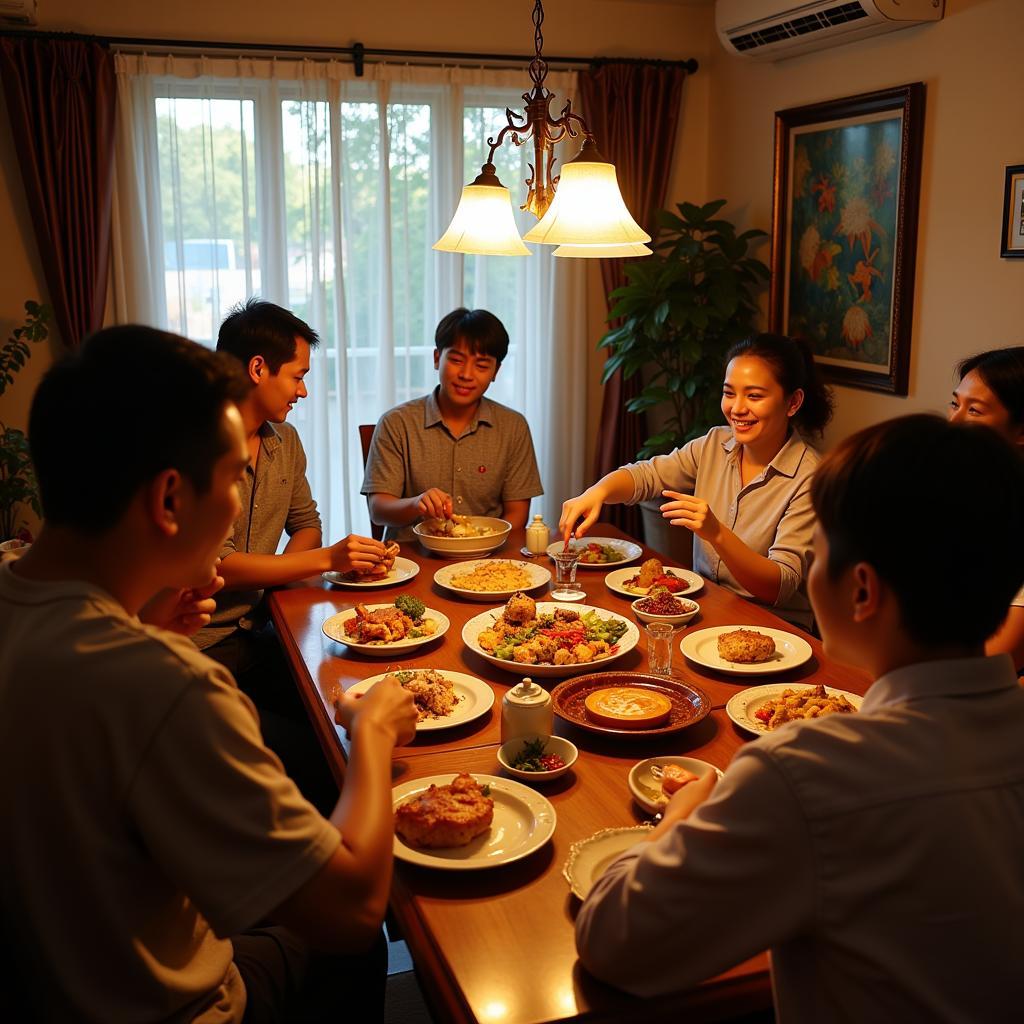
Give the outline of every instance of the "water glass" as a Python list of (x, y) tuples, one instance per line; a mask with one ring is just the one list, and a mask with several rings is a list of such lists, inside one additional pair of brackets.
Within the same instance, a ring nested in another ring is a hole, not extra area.
[(556, 566), (556, 582), (551, 594), (556, 600), (560, 598), (575, 599), (582, 595), (575, 582), (577, 567), (580, 555), (578, 550), (571, 550), (553, 552), (552, 556)]
[(656, 622), (646, 625), (646, 629), (648, 640), (648, 661), (649, 669), (653, 674), (671, 676), (673, 647), (673, 640), (675, 632), (673, 626), (667, 623)]

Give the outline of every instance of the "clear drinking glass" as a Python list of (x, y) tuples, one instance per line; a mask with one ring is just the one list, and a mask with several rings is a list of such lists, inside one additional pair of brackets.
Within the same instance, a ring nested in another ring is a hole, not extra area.
[(673, 647), (673, 640), (675, 632), (673, 626), (667, 623), (651, 623), (646, 625), (646, 629), (648, 640), (648, 661), (649, 669), (653, 674), (671, 676)]
[(575, 582), (577, 567), (580, 555), (578, 550), (568, 549), (551, 554), (556, 566), (556, 581), (550, 595), (556, 600), (579, 600), (585, 595)]

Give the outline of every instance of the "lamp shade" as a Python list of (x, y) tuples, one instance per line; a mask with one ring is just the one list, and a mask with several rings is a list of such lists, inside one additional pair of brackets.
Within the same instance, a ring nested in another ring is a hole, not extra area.
[(523, 244), (515, 223), (509, 189), (500, 185), (471, 184), (464, 186), (459, 204), (447, 231), (433, 246), (435, 250), (469, 254), (515, 256), (529, 256), (531, 251)]
[(623, 200), (617, 184), (615, 168), (612, 163), (581, 160), (577, 158), (563, 166), (553, 202), (544, 217), (524, 237), (525, 241), (553, 245), (620, 245), (650, 241), (650, 237), (633, 219)]
[(652, 254), (652, 249), (645, 244), (640, 242), (615, 245), (560, 245), (552, 252), (555, 257), (595, 258), (625, 258), (643, 256)]

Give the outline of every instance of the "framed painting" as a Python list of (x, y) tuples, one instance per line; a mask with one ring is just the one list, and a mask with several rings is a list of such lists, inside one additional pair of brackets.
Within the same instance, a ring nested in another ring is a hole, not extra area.
[(906, 396), (908, 388), (924, 111), (924, 83), (913, 83), (902, 87), (776, 112), (775, 141), (772, 264), (769, 319), (772, 331), (806, 339), (826, 377), (838, 383)]
[(1005, 258), (1024, 258), (1024, 165), (1014, 165), (1006, 168), (1003, 209), (1001, 246), (1000, 255)]

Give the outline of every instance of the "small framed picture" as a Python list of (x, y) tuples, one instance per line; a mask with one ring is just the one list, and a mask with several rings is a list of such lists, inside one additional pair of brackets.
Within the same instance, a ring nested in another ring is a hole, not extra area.
[(1000, 255), (1005, 258), (1024, 258), (1024, 164), (1006, 167)]

